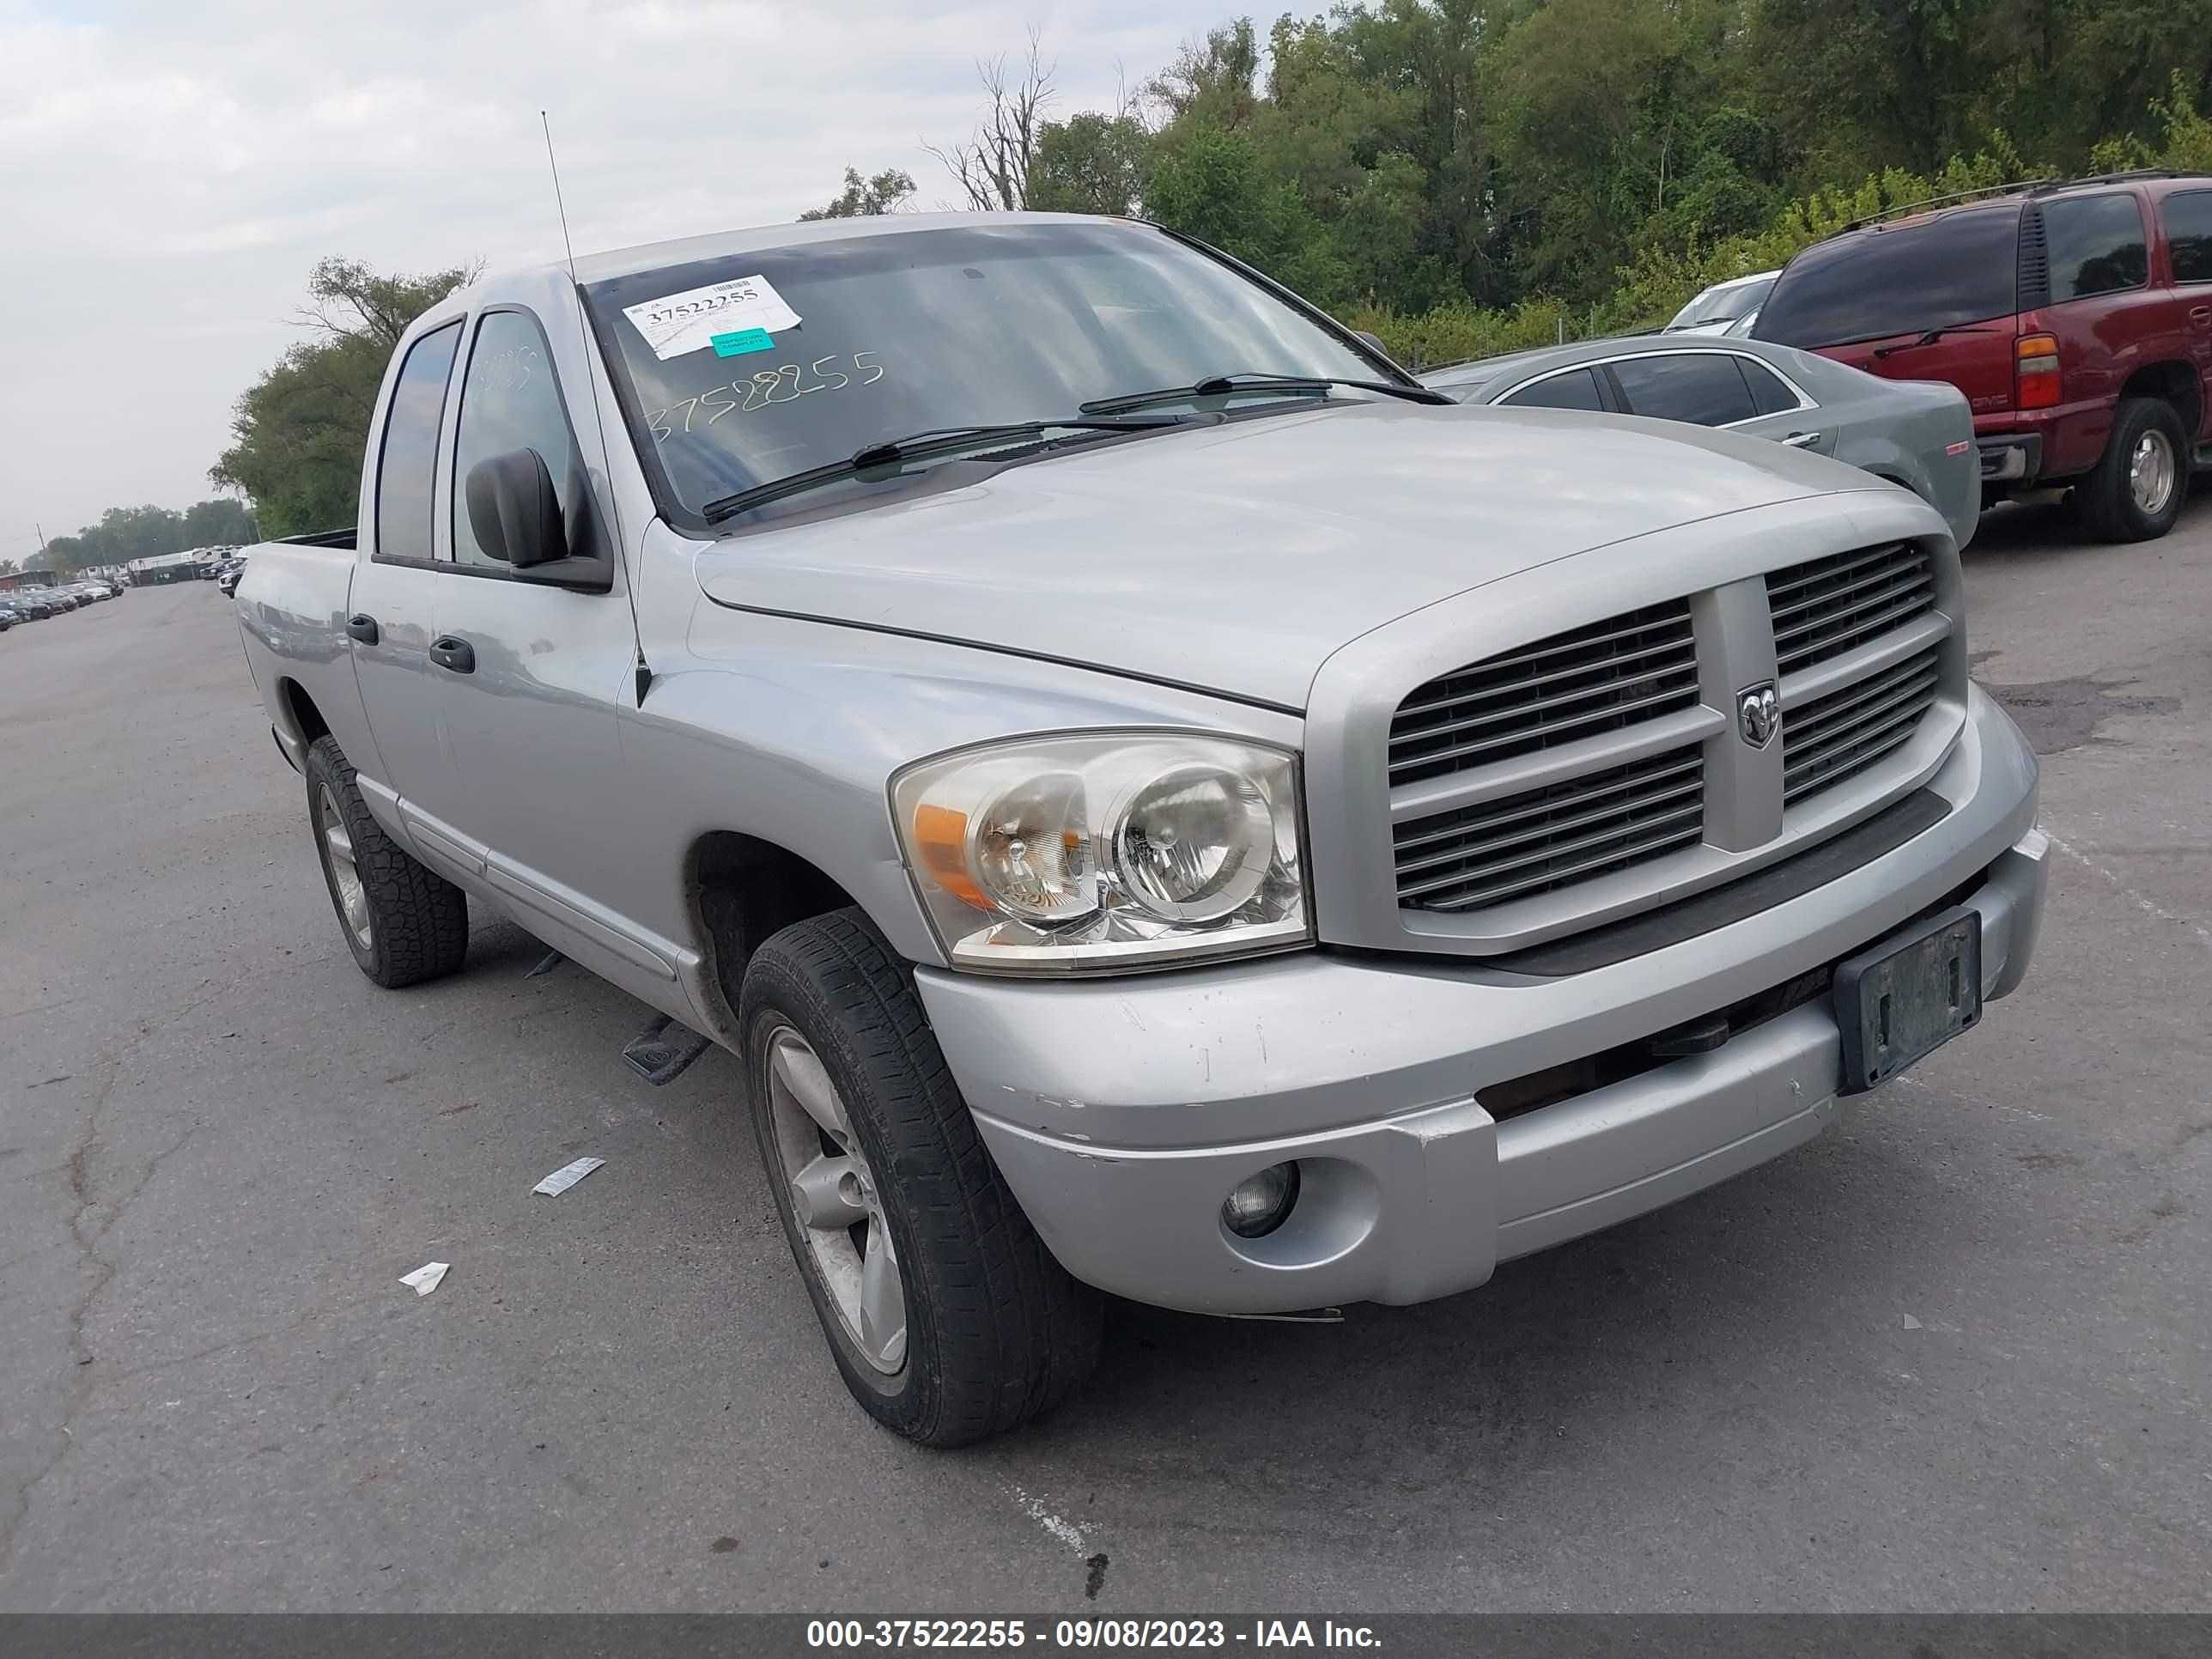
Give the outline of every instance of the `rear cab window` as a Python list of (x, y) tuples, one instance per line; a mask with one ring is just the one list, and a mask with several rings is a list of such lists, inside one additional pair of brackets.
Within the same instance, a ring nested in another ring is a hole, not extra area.
[(1752, 332), (1754, 337), (1812, 349), (2008, 317), (2016, 312), (2021, 205), (2017, 203), (1956, 210), (1927, 220), (1868, 230), (1815, 246), (1797, 256), (1778, 280)]
[(1670, 353), (1619, 361), (1610, 367), (1632, 414), (1711, 427), (1723, 426), (1754, 417), (1759, 412), (1734, 356), (1704, 352)]
[(2160, 208), (2172, 265), (2172, 279), (2177, 284), (2212, 283), (2212, 189), (2175, 192), (2166, 197)]
[(433, 489), (442, 408), (462, 329), (459, 320), (424, 334), (410, 346), (393, 386), (380, 452), (374, 527), (375, 559), (428, 562), (433, 556)]
[(2145, 287), (2148, 279), (2148, 248), (2139, 203), (2131, 192), (2119, 191), (2053, 199), (2040, 204), (2049, 257), (2049, 302), (2055, 303)]

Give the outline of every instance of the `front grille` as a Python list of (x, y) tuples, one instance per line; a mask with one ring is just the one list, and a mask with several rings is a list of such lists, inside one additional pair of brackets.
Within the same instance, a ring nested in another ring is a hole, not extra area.
[(1852, 777), (1907, 740), (1935, 701), (1941, 677), (1939, 648), (1931, 647), (1877, 674), (1844, 687), (1784, 715), (1784, 803)]
[(1703, 767), (1700, 747), (1693, 744), (1547, 787), (1402, 823), (1394, 832), (1396, 889), (1401, 908), (1458, 912), (1542, 893), (1656, 858), (1700, 840), (1703, 830)]
[(1454, 671), (1414, 689), (1401, 703), (1391, 722), (1389, 749), (1389, 781), (1397, 786), (1480, 767), (1626, 727), (1698, 703), (1698, 672), (1688, 601), (1684, 599), (1621, 615)]
[(1838, 553), (1767, 574), (1778, 672), (1784, 676), (1833, 659), (1895, 629), (1935, 608), (1935, 583), (1927, 553), (1920, 544), (1909, 542)]

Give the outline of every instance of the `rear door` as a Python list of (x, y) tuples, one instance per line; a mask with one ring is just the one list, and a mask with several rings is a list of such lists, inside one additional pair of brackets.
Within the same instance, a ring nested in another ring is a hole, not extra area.
[(1753, 337), (1808, 349), (1886, 379), (1948, 380), (1966, 394), (1978, 416), (2011, 409), (2020, 278), (2021, 203), (2013, 202), (1961, 209), (1845, 234), (1804, 251), (1786, 268), (1763, 306)]
[(1762, 363), (1735, 352), (1668, 351), (1615, 360), (1607, 366), (1624, 412), (1710, 427), (1732, 428), (1823, 453), (1832, 448), (1833, 431), (1822, 424), (1810, 400)]
[[(394, 380), (374, 458), (376, 474), (371, 512), (360, 531), (362, 554), (349, 586), (346, 615), (329, 619), (341, 647), (349, 652), (375, 754), (350, 755), (371, 805), (389, 821), (440, 796), (449, 775), (437, 719), (437, 695), (428, 656), (440, 577), (435, 574), (433, 499), (441, 418), (463, 327), (458, 321), (422, 334), (410, 345)], [(413, 835), (428, 860), (452, 870), (441, 856), (447, 849)]]
[(2212, 437), (2212, 188), (2178, 191), (2165, 197), (2160, 210), (2174, 290), (2183, 307), (2188, 351), (2197, 369), (2203, 390), (2200, 402), (2204, 412), (2202, 436)]

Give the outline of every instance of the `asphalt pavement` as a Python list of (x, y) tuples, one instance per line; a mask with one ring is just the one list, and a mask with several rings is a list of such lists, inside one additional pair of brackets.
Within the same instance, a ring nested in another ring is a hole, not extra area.
[[(405, 994), (376, 990), (343, 950), (309, 842), (302, 787), (272, 745), (225, 602), (210, 583), (149, 590), (0, 636), (0, 1609), (761, 1609), (945, 1613), (1644, 1609), (2199, 1610), (2212, 1604), (2212, 499), (2157, 544), (2092, 548), (2057, 508), (2006, 509), (1966, 556), (1976, 674), (2010, 705), (2042, 752), (2053, 891), (2037, 966), (2023, 991), (1808, 1147), (1667, 1211), (1503, 1269), (1485, 1290), (1414, 1310), (1354, 1308), (1338, 1326), (1234, 1323), (1119, 1307), (1097, 1381), (1047, 1422), (963, 1454), (916, 1451), (877, 1430), (845, 1398), (786, 1251), (742, 1115), (738, 1067), (719, 1050), (659, 1091), (618, 1061), (644, 1011), (572, 967), (526, 979), (542, 948), (509, 924), (480, 918), (464, 974)], [(557, 1199), (532, 1183), (584, 1153), (607, 1164)], [(434, 1258), (453, 1271), (423, 1299), (398, 1279)]]

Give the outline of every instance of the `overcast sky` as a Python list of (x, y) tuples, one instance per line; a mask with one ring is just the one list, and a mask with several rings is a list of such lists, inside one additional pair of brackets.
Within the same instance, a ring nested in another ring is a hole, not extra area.
[(49, 537), (74, 531), (110, 505), (184, 506), (214, 493), (205, 471), (225, 442), (236, 394), (300, 332), (285, 324), (316, 258), (336, 252), (404, 271), (558, 257), (559, 236), (537, 112), (550, 111), (577, 252), (788, 218), (835, 194), (845, 165), (906, 167), (920, 183), (919, 206), (957, 206), (951, 181), (920, 144), (965, 137), (980, 104), (975, 58), (1020, 49), (1034, 21), (1059, 66), (1062, 112), (1111, 103), (1121, 64), (1133, 83), (1165, 64), (1181, 43), (1237, 9), (1195, 0), (1066, 0), (939, 5), (922, 0), (646, 0), (593, 4), (580, 0), (0, 0), (0, 558), (36, 553), (35, 521)]

